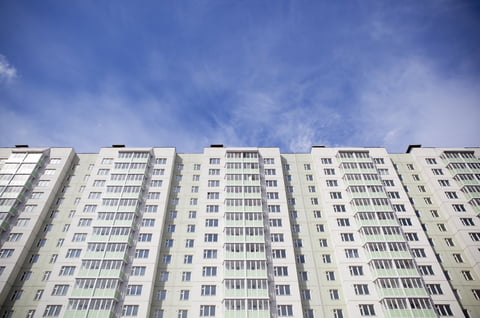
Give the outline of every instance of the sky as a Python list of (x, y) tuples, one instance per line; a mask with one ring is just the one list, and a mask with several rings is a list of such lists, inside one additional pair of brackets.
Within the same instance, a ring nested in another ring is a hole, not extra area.
[(389, 152), (404, 152), (409, 144), (420, 144), (425, 147), (480, 147), (480, 2), (464, 0), (383, 1), (379, 0), (311, 1), (262, 0), (130, 1), (125, 0), (19, 1), (0, 0), (0, 147), (28, 144), (32, 147), (74, 147), (77, 152), (98, 152), (99, 148), (119, 144), (134, 147), (176, 147), (178, 152), (198, 153), (211, 144), (223, 144), (229, 147), (280, 147), (282, 152), (309, 152), (313, 144), (331, 147), (386, 147)]

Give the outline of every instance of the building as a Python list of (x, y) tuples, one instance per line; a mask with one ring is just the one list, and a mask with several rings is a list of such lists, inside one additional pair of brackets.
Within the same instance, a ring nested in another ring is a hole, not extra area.
[(229, 148), (214, 144), (198, 154), (177, 154), (174, 148), (131, 148), (115, 145), (93, 154), (76, 154), (72, 148), (0, 148), (0, 317), (199, 317), (371, 317), (480, 317), (480, 148), (424, 148), (412, 145), (405, 154), (390, 154), (383, 148), (342, 148), (312, 147), (310, 153), (281, 154), (279, 148)]

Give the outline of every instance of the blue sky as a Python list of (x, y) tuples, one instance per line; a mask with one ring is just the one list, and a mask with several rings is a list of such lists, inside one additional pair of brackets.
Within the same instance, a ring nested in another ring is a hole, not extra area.
[(479, 1), (445, 0), (399, 1), (272, 1), (259, 0), (163, 1), (0, 1), (0, 147), (26, 143), (32, 146), (73, 146), (78, 152), (97, 152), (99, 147), (121, 144), (129, 146), (175, 146), (179, 152), (198, 152), (213, 143), (222, 143), (227, 146), (279, 146), (283, 152), (308, 152), (312, 145), (385, 147), (391, 152), (404, 152), (409, 143), (427, 146), (480, 146), (480, 5)]

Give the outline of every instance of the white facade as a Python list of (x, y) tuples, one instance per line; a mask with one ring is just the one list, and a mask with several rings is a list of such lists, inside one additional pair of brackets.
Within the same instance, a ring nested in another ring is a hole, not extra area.
[(480, 317), (480, 220), (480, 148), (441, 149), (437, 148), (412, 148), (405, 154), (388, 154), (384, 148), (335, 148), (313, 147), (309, 154), (281, 154), (278, 148), (228, 148), (213, 146), (198, 154), (179, 154), (172, 148), (102, 148), (98, 154), (76, 154), (72, 148), (0, 148), (0, 303), (0, 317), (124, 317), (308, 317)]

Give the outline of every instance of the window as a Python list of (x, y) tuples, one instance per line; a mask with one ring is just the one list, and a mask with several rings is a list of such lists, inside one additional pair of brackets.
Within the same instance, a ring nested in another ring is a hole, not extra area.
[(67, 251), (66, 258), (79, 258), (81, 253), (81, 249), (68, 249)]
[[(14, 252), (14, 249), (1, 249), (0, 252), (0, 258), (8, 258), (12, 256)], [(31, 263), (33, 262), (31, 261), (30, 261)], [(38, 260), (38, 257), (37, 258)]]
[(470, 271), (461, 271), (462, 274), (465, 279), (465, 280), (469, 281), (473, 280), (473, 276), (471, 275)]
[(430, 295), (443, 295), (443, 290), (442, 292), (441, 285), (439, 284), (427, 284), (426, 287)]
[(159, 278), (159, 280), (163, 282), (168, 281), (169, 277), (169, 272), (161, 272)]
[(266, 186), (269, 187), (277, 187), (277, 181), (275, 180), (266, 180)]
[(421, 274), (425, 276), (434, 275), (434, 272), (432, 266), (428, 265), (419, 265), (419, 270)]
[(131, 271), (131, 276), (144, 276), (146, 271), (146, 267), (144, 266), (132, 266)]
[(369, 295), (369, 291), (368, 286), (367, 284), (354, 284), (354, 290), (356, 295)]
[(362, 276), (364, 275), (363, 268), (362, 266), (349, 266), (349, 269), (351, 276)]
[(217, 257), (217, 250), (207, 249), (205, 251), (204, 249), (203, 255), (204, 259), (216, 259)]
[(137, 305), (124, 305), (123, 307), (122, 316), (137, 316), (138, 314), (138, 310), (139, 306)]
[(345, 242), (354, 241), (355, 241), (354, 238), (353, 233), (341, 233), (341, 240)]
[(476, 300), (480, 300), (480, 289), (473, 289), (472, 292), (474, 296), (474, 297)]
[(342, 309), (333, 309), (333, 317), (336, 318), (343, 318), (344, 316), (343, 317), (343, 313)]
[(455, 246), (454, 242), (452, 238), (446, 238), (444, 239), (447, 246), (451, 247)]
[(194, 246), (194, 240), (192, 239), (187, 239), (185, 242), (185, 247), (188, 248), (193, 248)]
[(338, 289), (331, 289), (329, 290), (330, 298), (333, 300), (338, 300), (339, 298), (339, 293)]
[(189, 300), (189, 290), (181, 290), (180, 293), (180, 300)]
[(182, 272), (182, 281), (190, 281), (191, 279), (191, 272)]
[(148, 258), (149, 254), (149, 250), (147, 249), (136, 249), (135, 254), (135, 258)]
[(447, 187), (450, 186), (449, 180), (438, 180), (439, 185), (443, 187)]
[(38, 291), (37, 289), (35, 296), (34, 295), (34, 300), (40, 300), (42, 297), (44, 290), (40, 289)]
[(375, 314), (374, 305), (370, 305), (371, 304), (367, 305), (359, 305), (360, 312), (361, 316), (374, 316)]
[(145, 227), (154, 227), (155, 225), (155, 220), (153, 219), (143, 219), (141, 225)]
[(333, 208), (334, 212), (346, 212), (346, 210), (345, 205), (334, 205)]
[(191, 224), (190, 224), (188, 225), (187, 226), (187, 232), (191, 233), (195, 232), (195, 225)]
[(218, 234), (214, 234), (208, 233), (204, 235), (204, 241), (207, 242), (217, 242), (218, 240)]
[(400, 218), (398, 219), (399, 221), (400, 225), (405, 226), (412, 226), (412, 222), (410, 218)]
[(445, 194), (448, 199), (458, 199), (458, 196), (455, 191), (446, 191)]
[[(274, 242), (284, 242), (284, 234), (280, 233), (271, 233), (271, 241)], [(297, 245), (296, 247), (298, 247)]]
[(316, 190), (315, 186), (308, 186), (308, 190), (311, 194), (312, 193), (316, 192)]
[(184, 264), (192, 264), (193, 259), (193, 255), (184, 255)]
[(272, 252), (272, 257), (277, 259), (282, 258), (286, 258), (286, 250), (284, 249), (273, 249)]
[(443, 232), (447, 231), (445, 224), (441, 223), (439, 223), (438, 222), (437, 227), (439, 230), (439, 231)]
[(279, 199), (279, 193), (277, 192), (267, 192), (267, 198), (270, 199)]
[(173, 224), (171, 224), (167, 226), (167, 232), (175, 232), (175, 230), (176, 226)]
[(132, 296), (137, 296), (141, 295), (142, 291), (142, 285), (128, 285), (127, 288), (127, 293), (125, 294)]
[(12, 295), (10, 299), (11, 301), (18, 300), (20, 299), (23, 293), (23, 290), (15, 290)]
[(335, 280), (335, 273), (332, 271), (328, 271), (324, 272), (326, 273), (326, 278), (328, 281), (332, 281)]
[(480, 232), (470, 232), (469, 235), (473, 242), (474, 241), (480, 241)]
[(290, 295), (291, 294), (290, 289), (290, 285), (275, 285), (275, 289), (276, 295), (282, 296), (286, 295)]
[(331, 255), (327, 254), (323, 254), (322, 257), (323, 263), (331, 263)]
[(207, 205), (206, 208), (206, 212), (209, 213), (218, 213), (219, 211), (219, 206), (217, 205)]
[(324, 169), (324, 174), (327, 175), (335, 175), (335, 170), (333, 169), (327, 168), (329, 169)]
[(345, 252), (346, 258), (358, 258), (359, 256), (358, 249), (345, 249)]
[(202, 276), (206, 277), (217, 276), (217, 267), (209, 266), (204, 266), (202, 270)]
[(426, 256), (425, 250), (422, 248), (414, 248), (412, 249), (411, 250), (411, 251), (414, 257), (417, 258), (425, 258)]
[(338, 186), (338, 184), (337, 180), (326, 180), (327, 187), (334, 187)]
[(60, 316), (60, 314), (62, 307), (61, 305), (47, 305), (44, 312), (43, 316), (46, 317), (53, 317)]
[(189, 213), (188, 218), (191, 219), (195, 219), (196, 217), (196, 211), (189, 211)]
[(342, 196), (341, 192), (330, 192), (330, 198), (333, 199), (341, 199), (342, 197)]
[(450, 307), (450, 305), (442, 304), (435, 304), (435, 309), (438, 315), (442, 317), (443, 316), (453, 316), (453, 313)]
[(309, 289), (303, 289), (305, 290), (301, 290), (301, 298), (304, 300), (310, 300), (311, 298), (311, 293)]
[(156, 158), (155, 160), (155, 164), (166, 164), (167, 159), (165, 158)]
[(21, 277), (21, 281), (26, 281), (30, 279), (32, 272), (30, 271), (27, 271), (23, 272), (23, 273)]
[[(33, 254), (30, 259), (29, 261), (30, 263), (34, 263), (38, 262), (39, 256), (39, 254)], [(2, 258), (2, 250), (0, 250), (0, 258)]]
[(170, 255), (164, 255), (162, 259), (162, 263), (165, 264), (170, 264), (171, 262), (172, 256)]
[(465, 212), (466, 210), (463, 204), (452, 204), (452, 207), (455, 212)]
[(177, 318), (187, 318), (188, 316), (188, 310), (178, 310), (178, 314)]
[(200, 316), (203, 317), (211, 317), (215, 316), (215, 306), (213, 305), (201, 305), (200, 308)]
[(201, 295), (204, 296), (212, 296), (216, 295), (216, 285), (202, 285), (201, 288)]
[(206, 219), (205, 222), (205, 226), (208, 227), (218, 227), (218, 219)]
[(50, 259), (50, 263), (56, 263), (57, 257), (58, 259), (58, 254), (52, 254)]
[(465, 226), (474, 226), (475, 224), (472, 218), (461, 218), (461, 223)]
[(405, 238), (406, 236), (407, 241), (419, 241), (418, 234), (416, 233), (405, 233)]
[(299, 272), (298, 275), (300, 280), (303, 281), (307, 281), (308, 279), (308, 273), (305, 271), (301, 271), (303, 272)]
[(291, 305), (277, 305), (277, 313), (279, 317), (282, 317), (293, 316), (293, 306)]
[(166, 299), (167, 293), (167, 291), (165, 290), (160, 290), (156, 292), (158, 293), (157, 294), (156, 299), (158, 300), (162, 300), (162, 301)]

